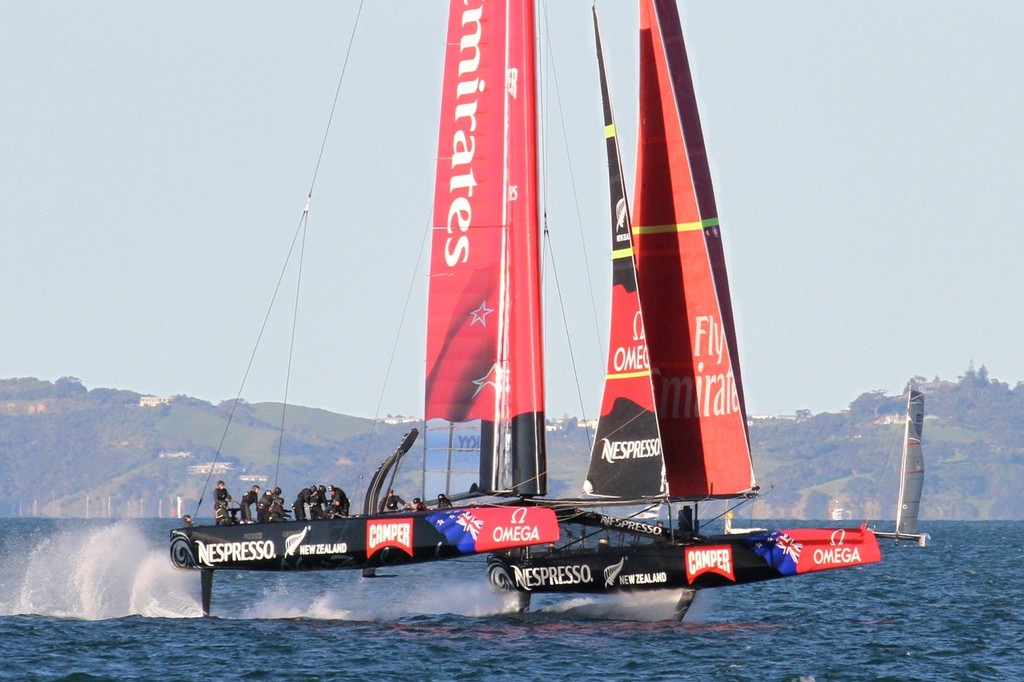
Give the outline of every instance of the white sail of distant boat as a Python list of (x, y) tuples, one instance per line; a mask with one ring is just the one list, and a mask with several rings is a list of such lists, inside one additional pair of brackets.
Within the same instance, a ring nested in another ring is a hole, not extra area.
[(923, 548), (929, 535), (917, 532), (918, 518), (924, 479), (924, 463), (921, 445), (924, 413), (924, 394), (910, 388), (908, 395), (904, 440), (901, 460), (900, 483), (896, 512), (895, 532), (890, 533), (876, 532), (877, 536), (894, 538), (897, 544), (902, 540), (914, 540)]

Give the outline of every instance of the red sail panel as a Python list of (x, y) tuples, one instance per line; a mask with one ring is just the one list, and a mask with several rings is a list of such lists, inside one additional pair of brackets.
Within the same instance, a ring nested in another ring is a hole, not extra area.
[(612, 288), (608, 361), (601, 411), (584, 491), (596, 495), (623, 498), (651, 497), (664, 494), (664, 465), (652, 390), (651, 373), (635, 269), (630, 231), (630, 219), (596, 13), (595, 7), (594, 16), (599, 71), (603, 102), (610, 195), (612, 270)]
[[(670, 495), (678, 497), (726, 496), (749, 491), (754, 483), (741, 399), (735, 373), (734, 342), (728, 341), (728, 327), (704, 232), (717, 227), (717, 220), (703, 221), (700, 212), (683, 126), (694, 122), (684, 120), (673, 89), (674, 71), (683, 67), (671, 57), (684, 51), (681, 41), (667, 47), (655, 14), (654, 0), (641, 0), (640, 115), (634, 221), (634, 247), (650, 357)], [(681, 37), (681, 31), (674, 28), (668, 34)]]
[(746, 424), (746, 410), (738, 355), (737, 338), (717, 210), (710, 170), (693, 83), (675, 0), (657, 0), (656, 7), (668, 61), (672, 66), (673, 88), (680, 115), (699, 213), (706, 226), (704, 235), (719, 298), (727, 340), (733, 362), (734, 378), (740, 400), (741, 411)]
[(513, 480), (520, 475), (535, 481), (543, 469), (543, 411), (538, 226), (532, 5), (522, 0), (494, 2), (451, 0), (436, 173), (427, 330), (425, 418), (458, 422), (479, 419), (510, 429), (513, 451), (522, 440), (527, 448), (523, 456), (514, 455), (510, 466), (484, 465), (487, 470), (511, 469)]

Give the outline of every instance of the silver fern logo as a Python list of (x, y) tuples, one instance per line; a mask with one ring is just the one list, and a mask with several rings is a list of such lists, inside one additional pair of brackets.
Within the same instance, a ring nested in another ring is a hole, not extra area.
[(605, 589), (610, 588), (614, 585), (617, 578), (623, 569), (625, 560), (625, 556), (617, 563), (609, 566), (604, 569)]
[(294, 555), (299, 546), (311, 530), (311, 526), (308, 525), (301, 531), (285, 537), (285, 557)]
[[(616, 222), (616, 230), (624, 230), (628, 229), (628, 219), (626, 203), (624, 199), (619, 199), (615, 206)], [(624, 241), (628, 239), (628, 232), (626, 232), (626, 237), (622, 239), (616, 238), (619, 241)]]

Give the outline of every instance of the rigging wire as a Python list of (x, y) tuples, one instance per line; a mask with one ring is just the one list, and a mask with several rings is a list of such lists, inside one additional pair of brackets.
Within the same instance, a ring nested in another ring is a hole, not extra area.
[(428, 218), (421, 245), (403, 307), (395, 337), (374, 415), (371, 429), (360, 465), (358, 493), (362, 493), (365, 484), (364, 479), (365, 466), (376, 429), (380, 421), (380, 415), (385, 393), (395, 362), (399, 343), (408, 313), (416, 279), (419, 275), (422, 259), (432, 227), (433, 206), (431, 206), (431, 214)]
[[(578, 191), (573, 170), (574, 165), (570, 151), (565, 114), (562, 104), (555, 60), (554, 44), (550, 35), (550, 22), (545, 21), (545, 41), (548, 47), (548, 57), (546, 61), (549, 64), (553, 83), (554, 97), (565, 153), (570, 184), (572, 188), (573, 203), (577, 219), (576, 223), (579, 234), (579, 243), (583, 246), (582, 251), (583, 261), (587, 277), (587, 289), (590, 296), (592, 319), (594, 324), (595, 334), (593, 338), (598, 345), (597, 352), (597, 357), (604, 357), (604, 350), (599, 342), (602, 337), (593, 285), (593, 278), (587, 254), (585, 235)], [(547, 174), (545, 174), (545, 196), (547, 192)], [(547, 230), (546, 211), (545, 212), (545, 231)], [(548, 147), (545, 146), (545, 155)]]
[(295, 334), (297, 326), (299, 302), (300, 296), (305, 239), (307, 231), (309, 203), (308, 198), (303, 214), (296, 279), (295, 298), (293, 309), (292, 325), (287, 364), (284, 393), (282, 404), (280, 434), (278, 441), (278, 450), (275, 468), (274, 482), (276, 487), (279, 478), (280, 464), (283, 448), (292, 362), (294, 356)]
[[(301, 264), (309, 209), (314, 189), (339, 101), (342, 86), (352, 50), (364, 2), (360, 0), (356, 12), (331, 108), (325, 128), (302, 214), (295, 232), (283, 267), (252, 351), (236, 396), (233, 401), (226, 424), (213, 459), (215, 465), (219, 459), (249, 374), (272, 311), (297, 242), (301, 233), (301, 242), (298, 268), (299, 272), (298, 279), (301, 280)], [(274, 482), (276, 486), (281, 456), (281, 444), (284, 438), (285, 414), (293, 353), (299, 291), (297, 283), (296, 294), (296, 307), (293, 313), (293, 324), (289, 352), (281, 430)], [(204, 482), (193, 516), (197, 517), (216, 467), (211, 467)]]
[[(550, 33), (550, 23), (547, 19), (547, 3), (541, 3), (541, 8), (544, 15), (544, 41), (547, 57), (544, 61), (550, 68), (553, 92), (564, 144), (570, 184), (577, 218), (577, 225), (585, 269), (587, 276), (587, 289), (590, 296), (592, 316), (595, 329), (594, 339), (598, 346), (598, 357), (603, 357), (603, 352), (600, 347), (601, 336), (589, 262), (585, 243), (580, 204), (569, 146), (564, 111), (562, 107), (555, 63), (553, 44)], [(543, 180), (544, 209), (542, 216), (543, 239), (545, 244), (543, 271), (547, 271), (549, 262), (555, 282), (555, 293), (562, 321), (581, 417), (584, 424), (588, 423), (579, 372), (577, 365), (567, 316), (565, 303), (558, 278), (547, 213), (548, 195), (548, 174), (544, 173)], [(593, 448), (593, 435), (589, 426), (585, 426), (589, 448)], [(546, 167), (549, 147), (546, 142), (543, 147)], [(547, 96), (539, 101), (538, 106), (543, 107), (548, 100)], [(537, 79), (543, 78), (543, 71), (538, 68)], [(548, 92), (548, 87), (543, 87), (544, 92)], [(540, 116), (541, 121), (545, 120), (545, 116)]]
[(345, 74), (353, 46), (363, 6), (363, 0), (360, 0), (346, 50), (331, 109), (325, 129), (310, 185), (308, 197), (311, 198), (325, 150), (331, 127), (336, 111)]
[[(213, 460), (214, 465), (219, 460), (229, 430), (241, 399), (242, 393), (253, 364), (262, 339), (269, 322), (270, 316), (281, 288), (300, 234), (304, 233), (306, 211), (304, 210), (292, 239), (291, 245), (287, 254), (262, 323), (240, 384), (232, 405)], [(215, 468), (211, 467), (206, 479), (193, 516), (197, 517)]]

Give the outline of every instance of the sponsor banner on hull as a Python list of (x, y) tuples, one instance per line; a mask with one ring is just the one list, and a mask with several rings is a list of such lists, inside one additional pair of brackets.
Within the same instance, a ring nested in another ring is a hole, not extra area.
[(696, 578), (705, 573), (715, 573), (735, 582), (735, 578), (732, 545), (714, 545), (712, 546), (686, 547), (685, 555), (685, 568), (688, 582), (692, 584)]
[(479, 553), (557, 541), (561, 533), (553, 510), (537, 507), (473, 507), (447, 509), (427, 515), (427, 520), (464, 554)]
[(394, 547), (402, 550), (413, 557), (413, 520), (409, 518), (396, 518), (384, 520), (368, 520), (366, 529), (367, 545), (366, 553), (368, 558), (378, 551), (388, 547)]
[(197, 550), (197, 560), (200, 565), (212, 567), (219, 564), (253, 562), (269, 560), (277, 557), (274, 544), (271, 540), (252, 540), (246, 541), (210, 543), (198, 540), (194, 543)]
[(778, 531), (748, 538), (744, 540), (754, 551), (771, 565), (785, 575), (799, 574), (878, 562), (882, 557), (874, 532), (863, 526), (859, 528), (803, 528)]

